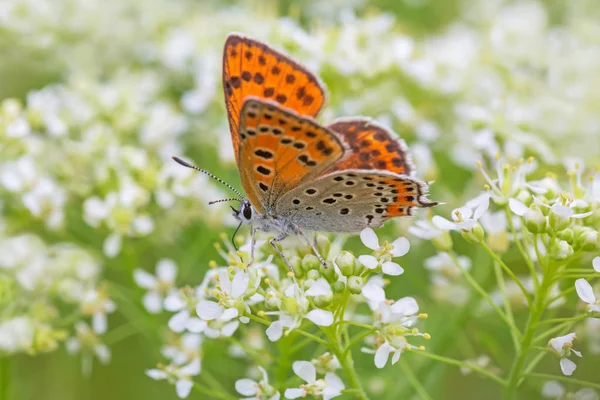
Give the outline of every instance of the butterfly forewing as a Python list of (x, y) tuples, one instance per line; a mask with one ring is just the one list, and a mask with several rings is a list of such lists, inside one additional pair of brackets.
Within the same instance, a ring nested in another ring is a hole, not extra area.
[(239, 135), (240, 139), (239, 166), (242, 183), (251, 203), (259, 212), (263, 212), (265, 207), (275, 204), (280, 196), (298, 186), (305, 181), (315, 179), (329, 168), (343, 156), (345, 149), (344, 145), (335, 133), (320, 125), (310, 118), (304, 117), (282, 107), (277, 103), (249, 97), (244, 103), (241, 113)]
[(329, 232), (357, 232), (367, 227), (380, 227), (387, 219), (398, 216), (410, 215), (412, 207), (430, 207), (438, 204), (427, 199), (427, 185), (423, 182), (407, 176), (384, 171), (362, 170), (344, 170), (321, 176), (316, 180), (307, 182), (281, 197), (275, 206), (278, 214), (304, 229)]
[(237, 34), (230, 34), (226, 40), (223, 57), (223, 84), (226, 105), (235, 155), (238, 160), (239, 134), (239, 121), (244, 100), (249, 96), (271, 100), (286, 108), (291, 109), (301, 115), (315, 117), (324, 103), (324, 91), (317, 78), (310, 72), (290, 58), (253, 39)]
[(340, 120), (328, 126), (328, 128), (340, 134), (350, 146), (350, 153), (342, 160), (331, 168), (328, 172), (339, 171), (348, 169), (383, 170), (410, 176), (413, 174), (414, 168), (405, 142), (387, 129), (373, 121), (365, 118), (349, 118)]

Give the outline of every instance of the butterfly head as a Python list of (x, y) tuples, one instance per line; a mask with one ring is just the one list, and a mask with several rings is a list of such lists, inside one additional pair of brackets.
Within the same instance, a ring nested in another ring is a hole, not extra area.
[(237, 220), (243, 224), (252, 224), (255, 219), (256, 219), (257, 215), (256, 211), (253, 208), (248, 199), (243, 199), (240, 203), (240, 207), (241, 208), (237, 209), (231, 206), (232, 212), (233, 210), (233, 215)]

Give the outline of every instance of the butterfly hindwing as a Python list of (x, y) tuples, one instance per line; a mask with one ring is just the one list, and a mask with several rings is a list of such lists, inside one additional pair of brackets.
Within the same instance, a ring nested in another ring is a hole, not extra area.
[(438, 204), (427, 199), (427, 184), (411, 177), (386, 171), (362, 170), (349, 169), (326, 174), (313, 181), (308, 181), (281, 197), (276, 204), (276, 210), (278, 214), (304, 229), (329, 232), (357, 232), (367, 227), (380, 227), (388, 218), (410, 215), (413, 207), (430, 207)]
[(284, 108), (273, 102), (255, 98), (247, 98), (241, 111), (240, 126), (239, 167), (242, 183), (251, 203), (259, 212), (263, 212), (265, 206), (272, 206), (282, 194), (295, 188), (304, 181), (314, 179), (320, 175), (342, 157), (345, 151), (344, 145), (335, 133), (320, 125), (311, 118), (303, 117), (292, 111)]
[(329, 172), (351, 169), (376, 170), (383, 170), (405, 175), (412, 176), (414, 169), (406, 144), (391, 131), (371, 120), (366, 118), (348, 118), (339, 120), (328, 126), (328, 128), (340, 134), (350, 146), (350, 154), (331, 168)]
[(224, 48), (223, 61), (223, 87), (225, 95), (225, 100), (235, 155), (238, 160), (239, 128), (240, 118), (243, 102), (248, 96), (252, 96), (273, 101), (286, 108), (293, 110), (300, 115), (313, 117), (317, 115), (323, 104), (325, 99), (323, 88), (316, 77), (306, 69), (290, 58), (264, 44), (250, 38), (237, 34), (230, 34), (227, 38)]

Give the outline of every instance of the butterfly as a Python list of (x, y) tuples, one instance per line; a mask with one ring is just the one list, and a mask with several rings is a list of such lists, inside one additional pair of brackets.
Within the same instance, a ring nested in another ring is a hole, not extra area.
[(356, 233), (367, 227), (376, 228), (391, 218), (410, 215), (414, 207), (433, 207), (439, 203), (427, 199), (428, 185), (414, 177), (415, 169), (404, 141), (384, 127), (367, 118), (343, 118), (325, 127), (315, 120), (325, 101), (325, 88), (316, 77), (304, 67), (289, 57), (256, 40), (236, 33), (227, 36), (223, 54), (223, 86), (227, 113), (235, 157), (246, 197), (232, 187), (208, 172), (175, 157), (176, 162), (205, 173), (231, 188), (240, 198), (215, 201), (240, 201), (240, 208), (232, 208), (234, 217), (243, 225), (251, 225), (251, 263), (254, 258), (254, 238), (257, 230), (276, 233), (269, 242), (289, 267), (289, 263), (276, 244), (291, 235), (301, 235), (311, 247), (325, 267), (326, 263), (308, 234), (308, 231)]

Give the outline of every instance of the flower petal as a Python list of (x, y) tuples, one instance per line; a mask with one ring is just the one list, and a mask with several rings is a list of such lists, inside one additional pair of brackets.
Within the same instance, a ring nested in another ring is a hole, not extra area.
[(240, 379), (235, 382), (235, 388), (237, 392), (245, 396), (251, 396), (256, 395), (258, 388), (257, 382), (251, 379)]
[(207, 322), (199, 318), (194, 317), (190, 317), (187, 321), (185, 325), (185, 329), (193, 333), (199, 333), (204, 331), (207, 326)]
[(306, 395), (306, 391), (304, 389), (296, 388), (290, 388), (285, 390), (284, 396), (288, 399), (294, 399), (307, 396)]
[(133, 274), (134, 280), (139, 287), (146, 289), (152, 289), (156, 287), (157, 281), (155, 277), (151, 274), (144, 270), (136, 268)]
[(142, 301), (144, 307), (149, 313), (156, 314), (162, 312), (162, 305), (163, 301), (162, 296), (156, 292), (150, 291), (143, 296)]
[(187, 322), (190, 316), (189, 312), (186, 310), (182, 310), (171, 317), (168, 322), (168, 326), (173, 332), (178, 333), (182, 332), (185, 330)]
[(567, 358), (561, 358), (560, 363), (561, 370), (563, 374), (567, 376), (571, 376), (575, 370), (576, 369), (576, 365), (574, 362)]
[(398, 300), (390, 306), (394, 314), (399, 314), (405, 316), (413, 315), (417, 313), (419, 309), (418, 305), (416, 301), (413, 297), (405, 297)]
[(188, 397), (190, 393), (193, 386), (193, 384), (191, 380), (187, 379), (178, 379), (175, 385), (177, 396), (182, 399)]
[(241, 271), (236, 273), (234, 277), (232, 282), (231, 295), (234, 298), (239, 298), (245, 293), (248, 288), (249, 280), (249, 276), (245, 272)]
[(198, 302), (196, 307), (196, 311), (199, 317), (205, 320), (212, 320), (217, 318), (221, 316), (224, 312), (224, 308), (215, 302), (211, 301), (202, 300)]
[(394, 352), (394, 354), (391, 361), (392, 365), (395, 365), (399, 360), (402, 353), (402, 350), (400, 349), (396, 349)]
[(403, 256), (408, 253), (408, 252), (410, 248), (410, 243), (407, 238), (403, 237), (400, 237), (393, 242), (392, 241), (393, 248), (391, 252), (391, 254), (395, 257), (399, 257)]
[(524, 216), (525, 214), (529, 209), (525, 204), (518, 200), (514, 198), (509, 198), (508, 202), (509, 206), (509, 209), (516, 215), (520, 216)]
[(118, 234), (113, 234), (108, 236), (105, 240), (103, 244), (103, 250), (105, 255), (110, 258), (113, 258), (119, 254), (121, 250), (121, 236)]
[(375, 283), (371, 282), (365, 285), (362, 289), (362, 295), (369, 300), (378, 303), (385, 300), (385, 292), (383, 288)]
[(306, 318), (314, 323), (319, 326), (330, 326), (333, 322), (333, 314), (329, 311), (319, 309), (315, 309), (306, 314)]
[(305, 293), (306, 296), (310, 296), (331, 295), (332, 291), (331, 287), (327, 281), (327, 280), (323, 278), (319, 278), (313, 284)]
[(600, 272), (600, 256), (598, 256), (594, 258), (592, 263), (593, 267), (593, 268), (596, 272)]
[(392, 348), (387, 342), (383, 344), (376, 350), (376, 351), (374, 359), (375, 366), (380, 369), (384, 367), (387, 362), (389, 355), (392, 350)]
[(542, 394), (544, 397), (553, 398), (560, 398), (565, 394), (565, 390), (564, 388), (559, 382), (555, 381), (547, 381), (544, 385), (542, 389)]
[(432, 218), (432, 224), (437, 228), (444, 231), (456, 230), (457, 229), (456, 224), (440, 216), (437, 215)]
[(364, 266), (369, 269), (375, 269), (378, 265), (378, 260), (374, 256), (368, 255), (362, 255), (358, 258), (360, 263)]
[(293, 369), (294, 373), (306, 382), (310, 384), (314, 383), (316, 380), (316, 371), (315, 367), (311, 362), (305, 361), (295, 361), (293, 364)]
[(271, 342), (275, 342), (279, 340), (281, 337), (283, 333), (283, 325), (280, 321), (276, 321), (272, 323), (271, 323), (269, 327), (266, 329), (267, 338), (268, 337)]
[(236, 308), (227, 308), (229, 309), (225, 309), (219, 318), (219, 320), (226, 322), (229, 321), (238, 316), (239, 312)]
[(222, 336), (227, 337), (231, 337), (239, 327), (239, 321), (235, 320), (225, 324), (221, 329), (221, 332)]
[(183, 309), (186, 305), (185, 299), (183, 297), (179, 292), (173, 292), (166, 297), (163, 304), (165, 310), (173, 312)]
[(170, 259), (162, 259), (158, 261), (156, 269), (158, 280), (165, 282), (174, 282), (177, 272), (177, 267), (174, 261)]
[(379, 249), (379, 242), (377, 236), (373, 230), (374, 229), (368, 228), (366, 228), (361, 231), (360, 236), (362, 243), (367, 247), (373, 250), (375, 250)]
[(187, 364), (181, 367), (180, 369), (180, 373), (187, 376), (194, 376), (199, 374), (201, 370), (201, 365), (200, 360), (199, 358), (195, 358)]
[(581, 300), (589, 304), (595, 303), (596, 299), (592, 287), (585, 279), (581, 278), (575, 281), (575, 286), (577, 293)]
[(395, 276), (401, 275), (404, 271), (404, 270), (399, 264), (389, 261), (391, 262), (386, 262), (382, 264), (382, 269), (383, 273), (388, 275)]
[(166, 372), (158, 369), (150, 369), (145, 371), (146, 375), (150, 377), (151, 379), (156, 380), (162, 380), (167, 378), (168, 376)]
[(107, 328), (107, 319), (106, 314), (105, 314), (101, 312), (97, 312), (93, 314), (92, 319), (92, 328), (94, 332), (98, 334), (102, 334), (106, 332)]

